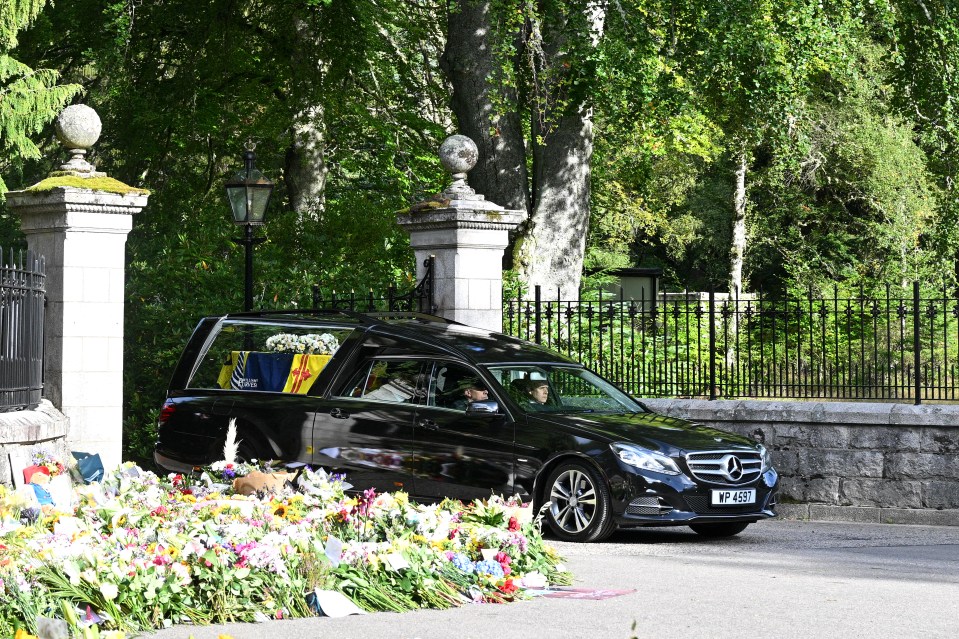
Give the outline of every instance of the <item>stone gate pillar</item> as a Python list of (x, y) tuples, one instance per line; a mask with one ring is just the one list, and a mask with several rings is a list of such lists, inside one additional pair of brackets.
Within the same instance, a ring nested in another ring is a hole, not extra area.
[(47, 305), (45, 315), (44, 396), (70, 419), (67, 440), (70, 449), (100, 454), (106, 468), (113, 468), (121, 462), (122, 430), (125, 242), (132, 225), (132, 215), (146, 207), (149, 192), (128, 186), (95, 170), (83, 157), (99, 137), (101, 124), (95, 110), (81, 104), (65, 108), (56, 121), (57, 136), (73, 157), (43, 181), (24, 190), (6, 194), (9, 209), (20, 217), (29, 248), (46, 258)]
[(425, 270), (424, 263), (431, 255), (435, 256), (435, 301), (438, 315), (466, 324), (495, 331), (502, 331), (502, 259), (509, 233), (527, 218), (525, 211), (509, 210), (487, 201), (467, 185), (466, 175), (476, 164), (478, 153), (475, 143), (467, 136), (455, 135), (445, 139), (439, 150), (440, 160), (453, 177), (453, 183), (440, 194), (397, 214), (397, 223), (409, 232), (417, 263), (417, 279), (421, 281)]

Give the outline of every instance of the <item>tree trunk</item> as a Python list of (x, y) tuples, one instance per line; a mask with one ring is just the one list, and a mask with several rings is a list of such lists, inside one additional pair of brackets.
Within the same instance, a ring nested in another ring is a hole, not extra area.
[[(493, 99), (491, 78), (499, 64), (491, 43), (490, 2), (486, 0), (460, 0), (448, 13), (448, 28), (446, 46), (440, 63), (452, 86), (452, 107), (457, 119), (460, 133), (469, 137), (476, 143), (479, 150), (479, 161), (468, 177), (469, 185), (489, 201), (509, 209), (528, 211), (530, 203), (526, 157), (520, 114), (515, 107), (505, 113), (498, 113)], [(519, 101), (516, 89), (506, 89), (501, 104), (518, 107)]]
[(532, 115), (532, 132), (534, 153), (533, 210), (526, 232), (516, 247), (516, 265), (521, 279), (530, 289), (540, 284), (544, 299), (578, 299), (584, 259), (590, 208), (590, 166), (593, 147), (592, 111), (574, 85), (593, 79), (576, 66), (585, 62), (569, 56), (575, 42), (594, 48), (598, 45), (604, 29), (606, 2), (590, 0), (577, 9), (584, 12), (587, 27), (582, 31), (578, 21), (554, 14), (544, 15), (542, 25), (533, 25), (533, 34), (541, 27), (542, 38), (539, 53), (547, 78)]
[(735, 180), (733, 200), (732, 223), (732, 234), (730, 252), (729, 299), (730, 309), (732, 313), (729, 317), (729, 344), (726, 355), (726, 365), (731, 371), (736, 365), (736, 357), (735, 346), (737, 342), (736, 338), (738, 331), (738, 302), (743, 291), (742, 282), (742, 275), (743, 263), (746, 246), (746, 185), (747, 155), (745, 151), (740, 151), (736, 158)]
[(531, 288), (540, 284), (544, 299), (578, 299), (589, 218), (590, 188), (590, 163), (593, 147), (592, 123), (588, 114), (563, 116), (544, 137), (544, 144), (534, 146), (534, 165), (535, 203), (526, 234), (517, 248), (517, 265), (521, 279)]
[(308, 18), (297, 16), (293, 18), (296, 44), (291, 62), (295, 75), (299, 80), (290, 97), (293, 113), (290, 144), (285, 157), (285, 176), (290, 202), (299, 224), (322, 220), (325, 204), (325, 189), (328, 171), (325, 159), (326, 144), (325, 111), (319, 100), (319, 89), (325, 69), (325, 62), (315, 56), (318, 50), (317, 35)]
[(744, 255), (746, 247), (746, 184), (747, 156), (745, 151), (741, 151), (736, 158), (735, 183), (733, 200), (732, 223), (732, 236), (730, 252), (729, 294), (731, 299), (737, 299), (742, 291), (742, 272)]
[(318, 105), (306, 109), (297, 115), (292, 126), (291, 143), (287, 151), (286, 162), (286, 182), (291, 205), (300, 223), (321, 220), (325, 204), (325, 188), (327, 176), (327, 168), (325, 160), (325, 147), (326, 139), (323, 107)]
[(517, 89), (507, 89), (501, 100), (495, 100), (492, 87), (501, 63), (490, 41), (492, 32), (489, 0), (459, 0), (448, 14), (447, 44), (440, 64), (453, 84), (453, 110), (458, 119), (460, 132), (472, 138), (480, 149), (480, 160), (468, 177), (471, 186), (489, 200), (506, 208), (532, 211), (527, 225), (521, 230), (512, 255), (520, 278), (530, 289), (539, 283), (546, 297), (577, 297), (580, 284), (589, 218), (590, 188), (590, 166), (593, 144), (591, 112), (582, 96), (570, 104), (571, 78), (589, 80), (579, 67), (585, 61), (569, 57), (571, 39), (595, 47), (602, 34), (606, 8), (605, 1), (589, 1), (575, 8), (587, 17), (585, 30), (580, 20), (567, 20), (568, 16), (550, 10), (542, 20), (531, 14), (527, 40), (515, 49), (514, 69), (522, 56), (523, 64), (535, 66), (543, 81), (536, 79), (531, 88), (536, 94), (530, 114), (533, 124), (529, 146), (533, 148), (533, 189), (531, 197), (526, 166), (526, 146), (518, 106), (503, 113), (504, 105), (519, 105), (521, 97)]

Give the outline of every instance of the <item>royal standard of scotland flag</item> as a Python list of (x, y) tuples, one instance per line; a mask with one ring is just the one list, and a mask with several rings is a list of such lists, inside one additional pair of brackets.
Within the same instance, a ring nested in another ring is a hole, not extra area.
[(282, 392), (306, 394), (314, 383), (319, 374), (330, 360), (331, 355), (296, 354), (293, 360), (289, 375)]

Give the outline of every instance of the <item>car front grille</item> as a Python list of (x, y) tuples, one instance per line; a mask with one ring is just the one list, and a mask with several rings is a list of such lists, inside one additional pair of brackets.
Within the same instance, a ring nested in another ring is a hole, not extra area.
[(627, 505), (626, 512), (627, 515), (661, 515), (673, 509), (660, 498), (653, 496), (644, 496), (633, 500)]
[(710, 505), (708, 496), (685, 496), (684, 498), (692, 512), (699, 514), (729, 514), (751, 512), (755, 512), (763, 510), (763, 497), (757, 495), (758, 502), (754, 504), (723, 506), (714, 506)]
[(694, 478), (705, 483), (734, 486), (747, 484), (758, 479), (762, 469), (762, 461), (759, 452), (729, 450), (725, 451), (714, 451), (698, 453), (689, 453), (685, 457), (688, 468)]

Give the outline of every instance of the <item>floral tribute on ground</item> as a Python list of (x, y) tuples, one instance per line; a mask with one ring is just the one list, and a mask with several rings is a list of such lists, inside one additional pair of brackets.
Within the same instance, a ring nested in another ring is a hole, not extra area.
[(450, 500), (434, 505), (412, 504), (404, 493), (348, 495), (343, 479), (304, 467), (292, 471), (221, 462), (193, 476), (171, 475), (164, 478), (129, 464), (107, 474), (103, 481), (74, 487), (74, 501), (69, 507), (30, 504), (21, 494), (0, 485), (0, 637), (37, 633), (38, 625), (52, 621), (67, 625), (73, 636), (96, 637), (100, 631), (132, 632), (184, 623), (204, 624), (329, 614), (336, 597), (365, 611), (403, 611), (420, 608), (447, 608), (469, 602), (505, 602), (524, 597), (524, 589), (571, 582), (555, 551), (543, 541), (537, 525), (517, 503), (497, 497), (468, 504)]

